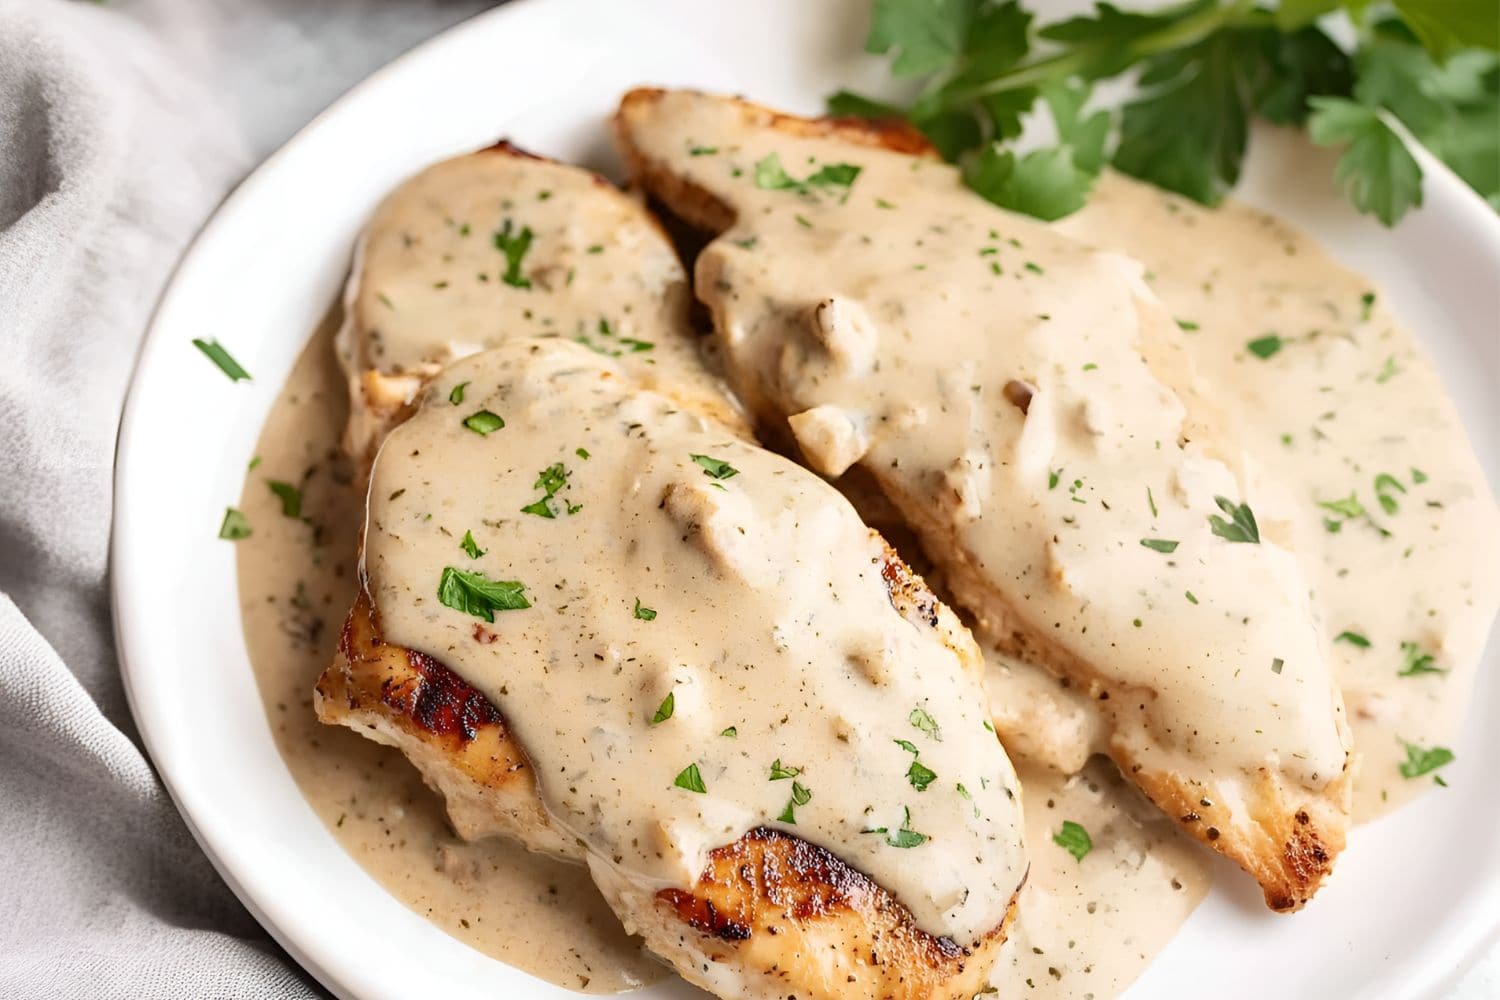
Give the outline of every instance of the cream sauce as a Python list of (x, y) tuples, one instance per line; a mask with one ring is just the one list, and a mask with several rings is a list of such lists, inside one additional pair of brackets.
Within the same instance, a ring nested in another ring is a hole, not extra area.
[[(670, 170), (734, 207), (737, 224), (700, 254), (696, 287), (720, 329), (731, 377), (751, 408), (763, 415), (784, 414), (810, 463), (833, 476), (859, 461), (877, 477), (931, 550), (942, 551), (950, 586), (986, 635), (1023, 642), (1068, 672), (1099, 679), (1111, 690), (1112, 742), (1146, 770), (1171, 771), (1233, 796), (1235, 783), (1263, 768), (1316, 794), (1342, 775), (1348, 751), (1343, 711), (1290, 536), (1232, 440), (1216, 432), (1210, 407), (1198, 397), (1176, 325), (1128, 259), (1068, 240), (1041, 223), (990, 207), (964, 188), (954, 168), (889, 152), (747, 126), (738, 108), (726, 102), (673, 92), (631, 137)], [(1210, 529), (1223, 497), (1261, 514), (1261, 544), (1237, 543)], [(848, 185), (808, 181), (858, 172)], [(715, 156), (689, 155), (701, 144), (719, 149)]]
[[(1029, 764), (1019, 770), (1026, 798), (1026, 838), (1033, 865), (1021, 897), (1017, 920), (990, 981), (1002, 1000), (1043, 997), (1059, 1000), (1099, 1000), (1119, 994), (1141, 974), (1206, 894), (1210, 881), (1208, 854), (1179, 834), (1174, 824), (1128, 784), (1110, 762), (1098, 757), (1072, 777)], [(1067, 822), (1077, 823), (1089, 833), (1093, 848), (1079, 860), (1053, 840)]]
[(366, 403), (354, 408), (349, 433), (350, 451), (364, 455), (385, 431), (391, 405), (406, 400), (447, 362), (519, 336), (556, 336), (574, 340), (621, 361), (648, 382), (659, 372), (674, 396), (692, 395), (697, 405), (733, 422), (725, 396), (707, 370), (685, 319), (689, 294), (684, 268), (659, 224), (635, 200), (588, 171), (498, 147), (436, 163), (402, 184), (380, 204), (362, 235), (345, 301), (347, 321), (337, 338), (340, 356), (351, 381), (351, 396)]
[[(1370, 816), (1433, 784), (1399, 778), (1400, 739), (1427, 745), (1451, 740), (1495, 604), (1495, 507), (1443, 389), (1409, 333), (1390, 321), (1379, 293), (1364, 321), (1365, 283), (1286, 225), (1234, 204), (1209, 212), (1121, 178), (1105, 177), (1091, 208), (1061, 225), (1065, 232), (1145, 261), (1147, 282), (1190, 324), (1185, 347), (1274, 489), (1283, 488), (1284, 519), (1311, 585), (1325, 640), (1347, 629), (1370, 639), (1368, 649), (1336, 641), (1330, 649), (1351, 710), (1361, 762), (1356, 789), (1357, 813)], [(610, 993), (665, 974), (621, 930), (583, 868), (562, 865), (497, 840), (466, 845), (447, 828), (439, 801), (395, 752), (314, 720), (309, 694), (353, 593), (354, 531), (363, 501), (336, 446), (347, 408), (326, 326), (305, 351), (266, 424), (242, 503), (256, 533), (238, 546), (246, 639), (277, 745), (308, 800), (344, 847), (400, 900), (480, 951), (569, 988)], [(1011, 941), (993, 979), (1003, 996), (1108, 997), (1128, 985), (1199, 899), (1207, 877), (1204, 856), (1141, 805), (1137, 794), (1097, 760), (1077, 779), (1023, 766), (1031, 869)], [(990, 652), (992, 690), (1001, 709), (1011, 751), (1074, 770), (1101, 741), (1091, 703), (1031, 667)], [(1385, 539), (1358, 518), (1335, 534), (1325, 530), (1317, 501), (1348, 496), (1350, 488), (1393, 538)], [(1422, 470), (1426, 483), (1403, 477), (1396, 515), (1386, 516), (1374, 494), (1373, 476), (1400, 465)], [(1080, 863), (1050, 840), (1067, 818), (1090, 830), (1095, 850)], [(276, 478), (301, 484), (305, 522), (285, 517), (265, 481)], [(1404, 641), (1432, 654), (1445, 674), (1399, 677)], [(1274, 330), (1291, 342), (1265, 361), (1246, 353), (1246, 343)], [(1328, 335), (1290, 340), (1326, 326)], [(1442, 490), (1415, 500), (1416, 488)], [(1299, 143), (1281, 152), (1306, 156)]]
[[(571, 343), (515, 341), (447, 367), (425, 392), (422, 409), (388, 436), (372, 473), (364, 566), (387, 640), (435, 655), (497, 705), (535, 763), (542, 799), (554, 823), (587, 845), (591, 860), (651, 889), (692, 886), (710, 851), (761, 825), (783, 828), (828, 849), (895, 895), (928, 932), (972, 943), (999, 924), (1025, 871), (1015, 775), (987, 726), (982, 700), (963, 660), (978, 650), (950, 648), (925, 620), (897, 612), (882, 576), (883, 548), (836, 491), (808, 472), (655, 393), (638, 390), (619, 366)], [(439, 578), (455, 571), (523, 584), (529, 607), (495, 612), (489, 624), (439, 598)], [(470, 427), (474, 412), (498, 414), (505, 425), (484, 435)], [(461, 406), (449, 401), (458, 384), (467, 385)], [(459, 546), (471, 536), (480, 556)]]
[[(584, 869), (531, 853), (503, 840), (465, 843), (450, 830), (441, 802), (397, 751), (317, 721), (311, 705), (312, 684), (326, 667), (355, 590), (356, 534), (363, 517), (364, 493), (338, 443), (348, 411), (347, 393), (332, 345), (336, 314), (311, 339), (285, 384), (262, 431), (240, 505), (254, 532), (237, 546), (240, 597), (246, 642), (276, 746), (297, 784), (326, 827), (352, 857), (402, 903), (475, 949), (559, 986), (592, 993), (615, 993), (662, 979), (668, 972), (626, 935)], [(301, 487), (301, 517), (289, 518), (267, 483), (285, 481)]]
[[(1265, 476), (1288, 494), (1281, 509), (1312, 586), (1314, 602), (1352, 721), (1359, 761), (1355, 783), (1355, 818), (1374, 818), (1435, 785), (1430, 777), (1408, 780), (1399, 773), (1407, 745), (1452, 745), (1464, 716), (1475, 671), (1500, 600), (1500, 513), (1451, 400), (1417, 340), (1388, 310), (1385, 296), (1363, 277), (1341, 266), (1309, 238), (1278, 219), (1237, 203), (1210, 210), (1123, 177), (1106, 175), (1086, 210), (1061, 224), (1068, 233), (1142, 260), (1153, 288), (1187, 325), (1184, 341), (1194, 363)], [(1331, 153), (1311, 147), (1298, 132), (1265, 129), (1257, 134), (1294, 177), (1332, 177)], [(1283, 345), (1263, 359), (1247, 345), (1273, 336)], [(1364, 514), (1351, 517), (1325, 506), (1352, 497)]]

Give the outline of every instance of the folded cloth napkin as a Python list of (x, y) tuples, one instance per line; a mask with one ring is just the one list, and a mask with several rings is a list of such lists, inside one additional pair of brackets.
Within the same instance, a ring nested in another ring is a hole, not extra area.
[(397, 3), (374, 0), (105, 0), (0, 0), (0, 846), (0, 997), (313, 996), (315, 988), (237, 902), (194, 843), (144, 755), (126, 704), (113, 648), (106, 585), (112, 462), (119, 412), (141, 333), (172, 267), (194, 233), (235, 181), (337, 94), (410, 45), (486, 5), (479, 0)]

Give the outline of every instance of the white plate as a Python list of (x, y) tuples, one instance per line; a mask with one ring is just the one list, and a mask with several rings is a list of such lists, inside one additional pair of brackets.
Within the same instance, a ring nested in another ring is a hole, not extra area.
[[(258, 431), (301, 346), (341, 285), (357, 231), (376, 203), (397, 182), (431, 161), (509, 136), (527, 148), (566, 160), (611, 166), (603, 122), (626, 87), (646, 82), (743, 92), (771, 104), (813, 113), (836, 85), (876, 86), (884, 70), (858, 53), (867, 23), (866, 0), (776, 0), (708, 5), (696, 0), (523, 0), (472, 20), (423, 46), (358, 86), (272, 157), (226, 202), (186, 256), (160, 306), (140, 357), (119, 438), (112, 561), (116, 628), (128, 694), (146, 746), (194, 834), (230, 885), (273, 935), (329, 988), (345, 997), (570, 997), (460, 944), (394, 900), (344, 852), (302, 799), (273, 744), (247, 659), (238, 618), (233, 546), (214, 540), (223, 509), (236, 500)], [(1227, 876), (1130, 996), (1410, 997), (1437, 992), (1500, 925), (1500, 798), (1486, 769), (1500, 761), (1500, 678), (1490, 649), (1448, 790), (1354, 834), (1334, 879), (1307, 911), (1291, 919), (1267, 914), (1247, 880)], [(1427, 163), (1426, 207), (1392, 233), (1353, 215), (1319, 177), (1284, 177), (1264, 145), (1251, 159), (1240, 194), (1297, 222), (1347, 262), (1381, 281), (1399, 317), (1424, 336), (1495, 482), (1500, 430), (1500, 224), (1475, 196), (1436, 163)], [(257, 377), (232, 386), (190, 345), (194, 337), (217, 337)], [(641, 997), (690, 996), (684, 984), (672, 981)]]

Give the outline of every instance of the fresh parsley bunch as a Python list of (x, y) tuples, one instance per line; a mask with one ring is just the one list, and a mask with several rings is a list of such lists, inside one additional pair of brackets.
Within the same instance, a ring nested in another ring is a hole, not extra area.
[[(867, 51), (890, 55), (895, 76), (923, 79), (920, 95), (905, 109), (842, 91), (829, 97), (830, 113), (866, 117), (903, 116), (924, 132), (944, 157), (961, 164), (970, 187), (998, 205), (1050, 221), (1082, 208), (1094, 179), (1105, 164), (1205, 204), (1215, 204), (1238, 179), (1252, 117), (1305, 127), (1316, 144), (1344, 144), (1335, 177), (1357, 208), (1392, 226), (1409, 208), (1420, 205), (1422, 172), (1407, 144), (1417, 139), (1500, 211), (1500, 3), (1490, 0), (1285, 0), (1272, 9), (1246, 0), (1195, 0), (1149, 12), (1126, 11), (1101, 1), (1090, 14), (1043, 25), (1017, 0), (875, 0)], [(1019, 155), (1005, 146), (1021, 132), (1021, 116), (1044, 104), (1057, 128), (1057, 145)], [(1121, 108), (1088, 109), (1094, 84), (1133, 73), (1139, 92)], [(1341, 10), (1349, 17), (1357, 42), (1351, 51), (1335, 43), (1322, 24)]]

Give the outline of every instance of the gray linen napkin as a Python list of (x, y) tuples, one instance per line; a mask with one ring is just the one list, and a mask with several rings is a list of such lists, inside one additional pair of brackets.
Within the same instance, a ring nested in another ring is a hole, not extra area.
[(198, 227), (237, 179), (336, 95), (410, 45), (486, 5), (479, 0), (410, 3), (187, 0), (93, 3), (0, 0), (0, 848), (0, 997), (305, 996), (314, 990), (232, 896), (190, 837), (145, 757), (128, 711), (113, 650), (106, 585), (113, 451), (119, 412), (140, 336), (171, 268)]

